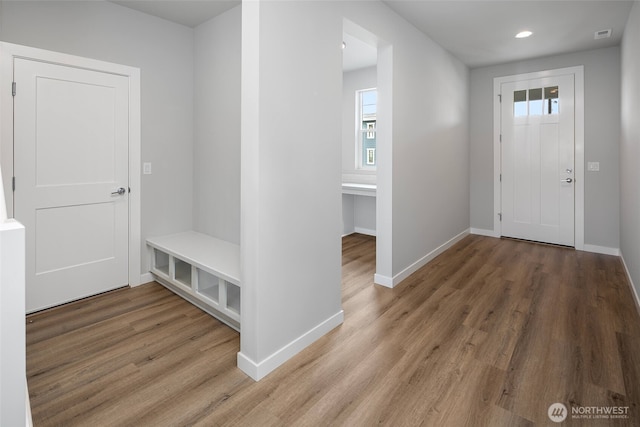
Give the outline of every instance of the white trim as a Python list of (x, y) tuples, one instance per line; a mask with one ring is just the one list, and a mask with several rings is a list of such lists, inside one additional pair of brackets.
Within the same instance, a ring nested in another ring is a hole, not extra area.
[(376, 274), (374, 277), (374, 283), (387, 287), (392, 288), (394, 287), (439, 255), (461, 240), (469, 234), (469, 230), (468, 228), (424, 256), (397, 274), (390, 278)]
[(621, 252), (620, 256), (626, 273), (629, 284), (631, 288), (631, 292), (635, 298), (636, 309), (640, 315), (640, 296), (639, 296), (633, 281), (631, 275), (624, 258), (623, 254)]
[(573, 70), (574, 76), (574, 103), (575, 143), (574, 150), (575, 174), (575, 211), (574, 228), (575, 232), (574, 236), (574, 245), (577, 250), (583, 250), (584, 246), (584, 201), (585, 181), (584, 166), (585, 162), (584, 157), (584, 129), (585, 125), (584, 120), (584, 66), (578, 66), (566, 70)]
[(582, 250), (588, 252), (596, 253), (615, 256), (620, 256), (620, 249), (588, 244), (584, 244)]
[(572, 67), (494, 78), (494, 133), (493, 137), (494, 141), (493, 149), (494, 153), (494, 229), (496, 238), (501, 236), (501, 225), (499, 215), (501, 211), (501, 185), (500, 181), (501, 165), (501, 150), (500, 137), (501, 127), (500, 96), (502, 83), (573, 74), (575, 91), (574, 96), (575, 105), (574, 109), (575, 137), (574, 154), (575, 169), (574, 173), (575, 191), (574, 245), (577, 250), (584, 250), (584, 66), (578, 66)]
[(340, 311), (319, 324), (299, 337), (275, 352), (262, 361), (258, 362), (253, 361), (241, 352), (237, 352), (237, 366), (250, 377), (256, 381), (260, 380), (304, 349), (333, 329), (343, 323), (344, 319), (344, 313), (342, 309)]
[(26, 421), (25, 423), (26, 427), (33, 427), (32, 410), (31, 412), (30, 397), (28, 391), (27, 381), (25, 377), (25, 413)]
[(494, 225), (493, 230), (498, 237), (502, 236), (501, 229), (501, 223), (500, 219), (501, 211), (501, 181), (500, 177), (501, 173), (501, 142), (500, 138), (501, 132), (501, 86), (503, 81), (498, 78), (494, 78), (494, 84), (493, 97), (494, 101), (493, 122), (493, 174), (494, 188), (493, 192), (494, 206)]
[(394, 283), (393, 278), (376, 273), (374, 275), (374, 283), (385, 287), (392, 288), (394, 287)]
[(477, 235), (479, 235), (489, 237), (500, 237), (499, 233), (493, 230), (475, 228), (471, 227), (473, 228), (470, 228), (470, 234)]
[(10, 89), (13, 79), (13, 56), (11, 50), (11, 46), (0, 41), (0, 160), (6, 205), (6, 210), (9, 217), (13, 217), (13, 194), (11, 186), (11, 179), (13, 175), (13, 101), (12, 90)]
[(141, 89), (140, 68), (126, 67), (129, 72), (129, 133), (129, 185), (130, 189), (129, 198), (129, 285), (133, 287), (142, 284), (139, 281), (141, 269), (141, 175)]
[(376, 275), (389, 276), (393, 274), (393, 107), (393, 46), (381, 42), (378, 47), (377, 83), (378, 89), (377, 142), (378, 160), (376, 176), (377, 189), (376, 196)]
[(376, 237), (376, 230), (359, 227), (354, 227), (354, 233), (357, 233)]
[[(24, 58), (54, 64), (70, 66), (125, 76), (129, 79), (129, 186), (130, 190), (129, 197), (128, 279), (130, 287), (140, 285), (141, 260), (141, 181), (140, 177), (141, 141), (141, 125), (140, 72), (138, 68), (66, 54), (4, 42), (0, 42), (0, 129), (0, 156), (1, 166), (5, 180), (5, 189), (10, 189), (10, 179), (13, 175), (13, 99), (10, 88), (13, 77), (13, 58)], [(7, 199), (7, 210), (12, 216), (13, 212), (13, 197)]]

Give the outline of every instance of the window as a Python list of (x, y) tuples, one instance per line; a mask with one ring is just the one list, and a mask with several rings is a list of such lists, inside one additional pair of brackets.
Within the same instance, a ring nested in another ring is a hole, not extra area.
[(527, 116), (527, 90), (519, 90), (514, 92), (514, 117)]
[(376, 134), (377, 92), (375, 88), (371, 89), (361, 90), (356, 92), (356, 102), (357, 108), (356, 115), (357, 119), (356, 138), (357, 168), (362, 169), (375, 169), (377, 160), (376, 153)]
[(520, 90), (514, 91), (514, 102), (513, 109), (515, 117), (549, 115), (557, 115), (559, 111), (558, 86), (552, 86), (554, 87), (537, 88), (526, 90)]
[(545, 114), (558, 114), (559, 112), (558, 89), (558, 85), (553, 87), (547, 87), (544, 89), (545, 97), (545, 101), (544, 108)]

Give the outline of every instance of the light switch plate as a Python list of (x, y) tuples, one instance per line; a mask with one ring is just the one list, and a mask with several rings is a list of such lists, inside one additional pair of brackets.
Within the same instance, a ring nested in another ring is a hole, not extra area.
[(599, 166), (599, 162), (588, 162), (587, 166), (587, 170), (590, 171), (598, 171), (600, 170)]
[(152, 174), (152, 165), (150, 162), (146, 162), (144, 163), (143, 164), (143, 174), (148, 175)]

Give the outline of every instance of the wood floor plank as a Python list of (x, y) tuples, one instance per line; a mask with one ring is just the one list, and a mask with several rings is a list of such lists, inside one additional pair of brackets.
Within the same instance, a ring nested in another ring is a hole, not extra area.
[(422, 426), (551, 426), (547, 413), (550, 403), (560, 402), (570, 407), (605, 406), (629, 407), (628, 418), (588, 420), (568, 419), (568, 425), (640, 426), (640, 317), (619, 258), (515, 240), (468, 236), (392, 289), (374, 285), (375, 261), (375, 238), (356, 234), (343, 238), (343, 296), (345, 322), (259, 382), (253, 382), (236, 367), (239, 334), (155, 283), (116, 291), (27, 316), (27, 373), (35, 426), (314, 426)]
[(623, 406), (629, 406), (629, 419), (631, 423), (636, 422), (640, 419), (640, 383), (639, 379), (640, 373), (640, 336), (631, 336), (621, 333), (617, 333), (618, 349), (620, 355), (625, 386), (624, 401)]

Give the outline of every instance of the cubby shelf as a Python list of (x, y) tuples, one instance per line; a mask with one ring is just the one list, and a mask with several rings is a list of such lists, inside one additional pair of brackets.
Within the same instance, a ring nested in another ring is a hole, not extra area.
[(146, 242), (150, 250), (151, 272), (159, 282), (169, 289), (235, 329), (240, 331), (240, 254), (238, 245), (200, 233), (191, 231), (177, 234), (148, 238)]

